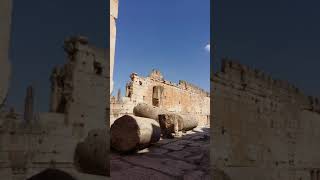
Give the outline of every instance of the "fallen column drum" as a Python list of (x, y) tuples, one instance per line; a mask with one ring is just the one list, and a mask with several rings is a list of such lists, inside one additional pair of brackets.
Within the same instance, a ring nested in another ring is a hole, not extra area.
[(158, 107), (146, 104), (147, 103), (140, 103), (134, 107), (133, 112), (135, 116), (143, 117), (158, 120), (158, 118), (159, 114), (163, 114), (168, 112), (167, 111)]
[(110, 129), (111, 139), (111, 147), (118, 151), (122, 152), (126, 152), (138, 150), (145, 148), (156, 142), (160, 140), (161, 131), (159, 123), (153, 119), (140, 117), (129, 115), (124, 115), (116, 120), (113, 124)]
[(108, 134), (106, 129), (95, 129), (90, 131), (88, 135), (83, 142), (79, 142), (76, 147), (74, 161), (75, 159), (75, 164), (77, 168), (78, 169), (82, 172), (85, 173), (97, 175), (108, 176), (110, 175), (110, 170), (109, 172), (110, 167), (109, 160), (109, 141)]
[(181, 115), (177, 113), (168, 113), (164, 114), (160, 114), (159, 117), (159, 122), (163, 133), (177, 133), (177, 131), (187, 131), (192, 129), (198, 126), (198, 122), (196, 118), (192, 116), (188, 115)]

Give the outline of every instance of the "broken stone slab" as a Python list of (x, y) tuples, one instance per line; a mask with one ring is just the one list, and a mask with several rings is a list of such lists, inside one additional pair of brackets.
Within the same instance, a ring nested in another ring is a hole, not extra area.
[(158, 118), (159, 114), (163, 114), (168, 112), (167, 111), (161, 108), (144, 103), (140, 103), (134, 107), (133, 112), (135, 116), (143, 117), (158, 120)]
[(161, 129), (162, 134), (166, 137), (172, 137), (171, 133), (172, 134), (173, 133), (176, 135), (180, 134), (179, 133), (179, 131), (186, 131), (191, 130), (196, 127), (198, 126), (198, 121), (194, 117), (186, 115), (182, 115), (175, 113), (167, 113), (165, 114), (159, 114), (159, 122)]
[(161, 131), (159, 123), (156, 120), (148, 118), (139, 117), (131, 115), (124, 115), (116, 120), (113, 124), (110, 129), (111, 139), (111, 147), (120, 152), (127, 152), (139, 150), (143, 149), (160, 140)]

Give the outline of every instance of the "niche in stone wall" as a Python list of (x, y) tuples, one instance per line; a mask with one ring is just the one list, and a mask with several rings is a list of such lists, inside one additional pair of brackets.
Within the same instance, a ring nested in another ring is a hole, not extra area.
[(95, 61), (94, 64), (94, 70), (96, 75), (102, 75), (102, 71), (103, 69), (101, 63)]
[(155, 106), (160, 107), (161, 106), (161, 102), (164, 89), (164, 87), (162, 86), (154, 86), (153, 89), (152, 102), (153, 106)]

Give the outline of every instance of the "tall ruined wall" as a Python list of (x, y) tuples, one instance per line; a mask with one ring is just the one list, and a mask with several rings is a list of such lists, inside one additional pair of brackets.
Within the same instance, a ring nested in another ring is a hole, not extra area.
[(259, 70), (254, 70), (240, 64), (225, 59), (222, 64), (222, 70), (214, 75), (211, 79), (212, 83), (212, 106), (213, 114), (212, 135), (213, 139), (212, 143), (214, 168), (224, 171), (230, 178), (236, 180), (260, 179), (271, 180), (269, 179), (282, 180), (299, 180), (310, 179), (311, 172), (320, 173), (320, 160), (319, 156), (320, 144), (316, 142), (319, 137), (320, 122), (319, 105), (318, 99), (305, 96), (299, 89), (291, 85), (287, 82), (274, 79)]
[(87, 39), (83, 37), (73, 37), (65, 41), (65, 50), (68, 56), (68, 63), (62, 67), (55, 67), (51, 76), (51, 98), (50, 111), (53, 112), (66, 114), (66, 123), (74, 126), (75, 130), (84, 133), (93, 128), (100, 128), (105, 122), (106, 117), (107, 99), (107, 73), (108, 73), (105, 59), (106, 55), (106, 50), (96, 48), (89, 44)]
[[(39, 113), (34, 111), (33, 106), (33, 100), (34, 96), (32, 88), (28, 88), (25, 103), (25, 109), (24, 116), (13, 111), (0, 114), (0, 177), (15, 180), (27, 179), (32, 176), (40, 173), (49, 168), (58, 169), (80, 180), (85, 179), (106, 179), (105, 171), (100, 175), (88, 173), (86, 169), (80, 168), (77, 160), (81, 157), (91, 157), (91, 162), (84, 162), (88, 164), (92, 163), (92, 158), (97, 162), (108, 159), (103, 156), (108, 153), (108, 148), (103, 146), (107, 138), (104, 132), (106, 128), (105, 123), (106, 122), (107, 80), (106, 54), (104, 49), (98, 49), (89, 44), (85, 37), (73, 37), (67, 39), (64, 45), (67, 56), (67, 62), (64, 66), (55, 68), (51, 76), (52, 89), (51, 96), (50, 112)], [(79, 144), (83, 144), (83, 142), (89, 143), (91, 147), (85, 147), (86, 152), (80, 151), (76, 151)], [(97, 139), (104, 140), (97, 143)], [(93, 165), (98, 170), (98, 166)]]
[(0, 3), (0, 55), (0, 109), (3, 104), (6, 98), (8, 89), (9, 87), (10, 71), (9, 54), (10, 36), (11, 24), (12, 4), (11, 0), (1, 0)]
[(118, 0), (110, 0), (110, 95), (113, 89), (113, 79), (114, 61), (115, 56), (116, 38), (116, 20), (118, 17)]
[(122, 99), (122, 103), (115, 103), (111, 104), (112, 109), (112, 113), (117, 114), (132, 113), (133, 107), (137, 104), (141, 102), (164, 108), (170, 111), (175, 112), (180, 112), (186, 114), (191, 114), (196, 115), (200, 125), (209, 125), (210, 105), (210, 98), (208, 93), (201, 89), (191, 84), (184, 81), (180, 81), (178, 85), (169, 81), (165, 80), (159, 71), (153, 71), (148, 77), (139, 77), (136, 73), (131, 74), (131, 81), (127, 84), (126, 89), (126, 97)]

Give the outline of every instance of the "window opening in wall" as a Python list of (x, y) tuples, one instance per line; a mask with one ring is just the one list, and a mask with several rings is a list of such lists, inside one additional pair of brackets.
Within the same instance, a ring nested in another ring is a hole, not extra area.
[(101, 75), (102, 73), (102, 68), (101, 63), (97, 62), (94, 62), (94, 70), (97, 75)]
[(154, 86), (153, 89), (152, 102), (153, 106), (161, 107), (160, 106), (163, 92), (163, 87), (161, 86)]

